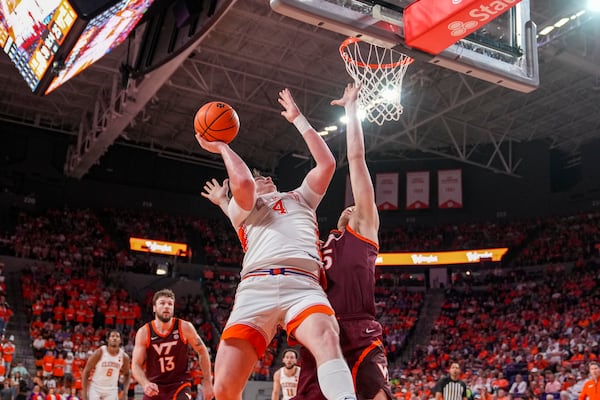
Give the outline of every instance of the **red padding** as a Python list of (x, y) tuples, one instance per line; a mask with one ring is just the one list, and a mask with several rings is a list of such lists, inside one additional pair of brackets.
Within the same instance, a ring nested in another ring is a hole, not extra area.
[(417, 0), (409, 5), (404, 11), (405, 41), (408, 46), (419, 49), (431, 54), (437, 54), (468, 35), (477, 30), (514, 6), (522, 0)]

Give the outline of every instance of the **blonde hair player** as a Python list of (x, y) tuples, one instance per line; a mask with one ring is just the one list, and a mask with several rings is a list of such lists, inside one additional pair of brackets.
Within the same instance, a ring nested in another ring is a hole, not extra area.
[(189, 361), (189, 345), (197, 353), (204, 378), (203, 383), (203, 399), (210, 400), (213, 396), (211, 374), (211, 364), (208, 350), (191, 322), (174, 317), (175, 295), (171, 289), (163, 289), (156, 292), (153, 297), (153, 310), (155, 318), (138, 329), (136, 335), (132, 358), (132, 371), (134, 377), (142, 387), (144, 392), (143, 400), (191, 400), (191, 377), (188, 369)]
[(222, 142), (208, 142), (201, 137), (195, 136), (203, 149), (222, 156), (227, 171), (232, 199), (228, 200), (226, 194), (227, 181), (221, 185), (214, 179), (206, 183), (202, 195), (221, 207), (239, 234), (245, 254), (234, 306), (222, 335), (215, 362), (215, 395), (218, 400), (240, 399), (246, 383), (257, 361), (264, 353), (267, 345), (275, 335), (278, 324), (287, 330), (289, 344), (302, 343), (315, 356), (318, 369), (318, 383), (327, 399), (356, 399), (351, 373), (343, 357), (339, 343), (339, 328), (330, 304), (320, 284), (322, 265), (318, 245), (318, 229), (315, 211), (328, 187), (336, 168), (335, 158), (323, 140), (300, 112), (289, 90), (280, 91), (278, 100), (284, 109), (282, 116), (295, 125), (308, 147), (315, 163), (298, 188), (289, 192), (279, 192), (270, 177), (253, 177), (247, 165), (228, 145)]

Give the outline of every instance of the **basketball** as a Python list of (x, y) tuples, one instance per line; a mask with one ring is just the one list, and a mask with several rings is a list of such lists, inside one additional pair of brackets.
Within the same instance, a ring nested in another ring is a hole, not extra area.
[(230, 143), (234, 139), (238, 133), (240, 124), (238, 116), (235, 110), (229, 105), (223, 102), (217, 101), (204, 104), (196, 113), (194, 119), (194, 126), (195, 132), (208, 141), (221, 141), (226, 143)]

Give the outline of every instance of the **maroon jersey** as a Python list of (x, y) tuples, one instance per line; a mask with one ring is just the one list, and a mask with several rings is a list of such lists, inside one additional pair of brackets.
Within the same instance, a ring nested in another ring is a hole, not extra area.
[(149, 340), (147, 344), (146, 365), (146, 375), (150, 381), (160, 385), (166, 385), (189, 381), (190, 377), (188, 369), (188, 344), (183, 336), (181, 320), (175, 318), (171, 331), (164, 335), (160, 335), (154, 328), (154, 320), (146, 324)]
[(344, 232), (332, 231), (322, 249), (322, 253), (327, 280), (327, 287), (326, 292), (329, 300), (338, 318), (342, 320), (347, 319), (375, 319), (374, 289), (375, 285), (375, 264), (379, 249), (375, 243), (359, 235), (348, 226)]
[[(382, 342), (382, 327), (375, 319), (375, 303), (374, 299), (375, 277), (375, 264), (378, 253), (378, 246), (373, 242), (361, 236), (348, 226), (344, 232), (332, 231), (322, 249), (322, 253), (327, 280), (326, 293), (338, 319), (340, 330), (340, 345), (346, 361), (351, 370), (357, 393), (359, 398), (373, 398), (380, 390), (384, 391), (388, 399), (392, 398), (387, 376), (387, 361)], [(295, 400), (326, 400), (318, 385), (316, 360), (303, 346), (300, 351), (301, 369)]]

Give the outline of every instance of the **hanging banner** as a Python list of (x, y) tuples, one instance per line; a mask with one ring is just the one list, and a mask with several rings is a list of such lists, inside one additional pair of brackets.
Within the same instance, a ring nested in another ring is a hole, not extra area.
[(378, 210), (398, 210), (398, 173), (378, 173), (376, 176), (376, 202)]
[(344, 208), (350, 207), (354, 204), (354, 200), (352, 190), (350, 178), (349, 174), (347, 174), (346, 177), (345, 193), (345, 197)]
[(406, 210), (426, 209), (429, 208), (429, 189), (430, 175), (429, 171), (419, 171), (415, 172), (407, 172), (406, 177)]
[(438, 207), (446, 209), (451, 208), (463, 208), (462, 189), (462, 169), (455, 169), (453, 170), (438, 170)]

